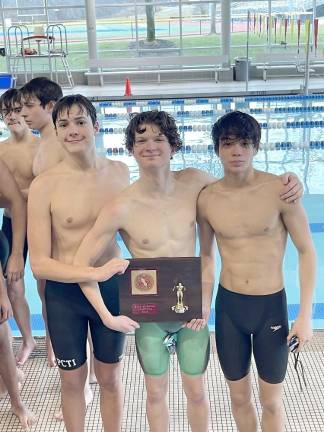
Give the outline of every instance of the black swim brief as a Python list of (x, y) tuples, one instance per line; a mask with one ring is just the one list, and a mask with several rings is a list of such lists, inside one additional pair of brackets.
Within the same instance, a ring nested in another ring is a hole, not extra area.
[[(122, 359), (125, 339), (125, 334), (110, 329), (104, 326), (99, 316), (95, 310), (84, 295), (79, 285), (71, 283), (64, 283), (46, 280), (45, 295), (49, 333), (58, 365), (61, 369), (68, 370), (72, 370), (78, 368), (84, 364), (86, 360), (86, 348), (88, 329), (89, 325), (92, 338), (94, 358), (104, 363), (117, 363)], [(99, 283), (101, 294), (106, 305), (112, 315), (119, 315), (119, 305), (117, 275), (105, 282)]]
[[(12, 230), (12, 223), (11, 218), (4, 215), (3, 218), (2, 224), (2, 228), (1, 228), (7, 239), (9, 244), (9, 255), (11, 254), (12, 248), (13, 237)], [(26, 263), (27, 255), (28, 251), (27, 236), (25, 238), (23, 251), (24, 263)]]
[(286, 295), (284, 290), (268, 295), (246, 295), (230, 291), (219, 285), (215, 309), (216, 314), (215, 327), (215, 332), (218, 355), (223, 372), (227, 379), (233, 381), (242, 379), (249, 373), (252, 350), (260, 378), (266, 382), (274, 384), (281, 383), (284, 379), (287, 367), (288, 355), (287, 339), (288, 331), (288, 324)]

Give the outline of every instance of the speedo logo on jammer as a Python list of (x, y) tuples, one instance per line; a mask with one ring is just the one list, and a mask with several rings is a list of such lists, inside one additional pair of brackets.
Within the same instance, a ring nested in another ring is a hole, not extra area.
[(275, 332), (282, 328), (282, 325), (273, 325), (275, 326), (270, 326), (270, 329), (274, 332)]

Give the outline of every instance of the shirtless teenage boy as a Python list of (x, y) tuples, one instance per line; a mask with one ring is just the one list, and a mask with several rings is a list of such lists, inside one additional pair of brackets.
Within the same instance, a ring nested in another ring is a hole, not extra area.
[[(53, 168), (38, 176), (32, 183), (28, 203), (28, 233), (31, 266), (36, 277), (47, 280), (45, 294), (49, 331), (61, 377), (62, 406), (64, 421), (68, 432), (80, 432), (84, 430), (85, 408), (84, 387), (87, 373), (86, 356), (86, 342), (89, 324), (94, 346), (95, 370), (101, 392), (101, 412), (105, 430), (119, 432), (121, 425), (122, 401), (122, 389), (120, 375), (120, 361), (123, 355), (124, 335), (118, 331), (113, 331), (105, 327), (93, 308), (83, 295), (78, 284), (59, 281), (76, 282), (90, 279), (104, 280), (116, 273), (123, 272), (127, 265), (127, 261), (116, 258), (105, 267), (107, 274), (103, 279), (99, 269), (86, 268), (81, 276), (77, 270), (67, 280), (60, 277), (65, 268), (72, 264), (74, 256), (82, 240), (94, 223), (102, 207), (121, 192), (129, 184), (129, 171), (125, 164), (96, 156), (95, 138), (98, 128), (95, 109), (88, 99), (80, 95), (63, 97), (56, 105), (52, 114), (57, 132), (57, 137), (62, 146), (64, 153), (64, 159)], [(107, 305), (114, 314), (118, 315), (118, 297), (116, 279), (112, 278), (102, 284), (102, 292)], [(119, 249), (116, 242), (113, 238), (106, 246), (103, 255), (97, 264), (101, 264), (114, 257), (119, 257)], [(117, 316), (116, 330), (131, 331), (137, 324), (126, 317)]]
[(19, 381), (22, 379), (21, 374), (17, 369), (15, 360), (12, 349), (10, 329), (6, 320), (12, 316), (11, 307), (7, 294), (6, 282), (3, 276), (2, 268), (6, 266), (7, 270), (7, 278), (10, 282), (18, 280), (22, 277), (24, 272), (23, 257), (23, 247), (26, 229), (26, 204), (12, 175), (4, 162), (0, 160), (0, 193), (11, 213), (13, 229), (13, 239), (12, 254), (16, 254), (17, 258), (8, 265), (7, 261), (9, 253), (9, 245), (4, 235), (0, 230), (0, 391), (2, 395), (7, 391), (9, 394), (12, 410), (17, 417), (21, 425), (24, 430), (28, 429), (35, 421), (35, 415), (26, 408), (21, 399), (19, 391)]
[[(31, 129), (38, 130), (40, 134), (40, 143), (36, 154), (33, 161), (33, 174), (35, 177), (58, 164), (63, 159), (63, 151), (61, 145), (58, 141), (52, 119), (52, 112), (55, 104), (63, 95), (61, 87), (56, 83), (44, 77), (37, 77), (25, 84), (20, 91), (21, 93), (23, 107), (21, 113), (24, 118), (26, 123)], [(42, 313), (44, 320), (47, 335), (47, 322), (45, 300), (45, 280), (37, 280), (37, 286), (42, 305)], [(55, 359), (49, 338), (46, 339), (48, 362), (50, 366), (55, 366)]]
[[(205, 172), (192, 168), (176, 171), (170, 171), (170, 159), (182, 146), (173, 117), (164, 112), (151, 111), (135, 115), (126, 130), (126, 146), (138, 163), (140, 171), (140, 178), (103, 209), (93, 228), (85, 238), (74, 259), (76, 265), (91, 265), (101, 256), (106, 246), (119, 230), (133, 257), (168, 257), (191, 256), (195, 255), (196, 227), (196, 201), (201, 188), (216, 180)], [(162, 341), (171, 332), (178, 332), (177, 353), (188, 403), (188, 419), (192, 430), (202, 432), (208, 430), (208, 401), (205, 394), (203, 379), (209, 356), (209, 333), (205, 325), (208, 320), (211, 296), (211, 288), (204, 288), (203, 305), (203, 319), (190, 321), (184, 329), (180, 323), (161, 324), (157, 323), (142, 323), (136, 334), (136, 342), (141, 364), (144, 371), (147, 393), (147, 415), (151, 431), (168, 431), (169, 416), (167, 402), (169, 354)], [(115, 318), (109, 314), (101, 300), (95, 284), (81, 284), (84, 293), (96, 308), (102, 320), (107, 326), (113, 328)], [(69, 274), (66, 268), (65, 278)]]
[[(212, 135), (215, 151), (222, 163), (225, 177), (202, 191), (198, 201), (198, 213), (201, 232), (201, 251), (205, 276), (213, 286), (214, 263), (212, 257), (215, 236), (221, 257), (221, 273), (215, 308), (216, 314), (215, 332), (219, 359), (230, 390), (233, 415), (239, 432), (257, 432), (257, 420), (251, 397), (250, 363), (252, 349), (259, 377), (260, 400), (262, 407), (262, 431), (282, 432), (284, 428), (284, 413), (282, 401), (283, 382), (286, 371), (288, 355), (287, 341), (295, 334), (299, 339), (299, 350), (312, 335), (311, 315), (315, 273), (315, 253), (306, 216), (300, 203), (288, 204), (277, 198), (282, 185), (278, 176), (253, 169), (253, 159), (258, 150), (261, 136), (260, 126), (254, 118), (247, 114), (237, 111), (225, 115), (216, 122), (212, 130)], [(298, 252), (301, 297), (299, 314), (290, 332), (288, 328), (287, 308), (282, 269), (284, 253), (288, 232)]]
[[(0, 98), (0, 114), (10, 133), (9, 138), (0, 143), (0, 157), (6, 164), (10, 171), (13, 175), (24, 197), (27, 199), (29, 186), (34, 177), (32, 169), (35, 155), (37, 151), (39, 139), (32, 133), (21, 115), (22, 106), (20, 92), (16, 89), (8, 89)], [(22, 344), (16, 357), (17, 364), (22, 365), (24, 364), (35, 347), (35, 342), (32, 336), (30, 322), (30, 313), (28, 304), (25, 297), (25, 291), (24, 278), (20, 279), (7, 284), (8, 290), (8, 294), (12, 307), (14, 316), (23, 339)], [(9, 209), (5, 209), (2, 224), (2, 230), (8, 239), (10, 251), (12, 247), (12, 225)], [(24, 247), (24, 261), (26, 261), (28, 248), (26, 237)]]

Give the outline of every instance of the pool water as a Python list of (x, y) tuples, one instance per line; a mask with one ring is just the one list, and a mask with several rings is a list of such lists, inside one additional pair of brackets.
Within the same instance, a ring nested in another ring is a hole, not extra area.
[[(102, 102), (96, 103), (100, 127), (96, 143), (99, 154), (126, 162), (130, 167), (132, 181), (138, 177), (138, 169), (132, 157), (127, 154), (123, 145), (124, 138), (123, 131), (127, 124), (130, 113), (156, 109), (167, 111), (176, 118), (183, 143), (183, 149), (172, 159), (172, 169), (177, 170), (191, 166), (208, 171), (217, 177), (222, 175), (221, 165), (213, 151), (210, 133), (212, 125), (218, 117), (232, 110), (238, 109), (251, 114), (261, 123), (262, 133), (260, 150), (255, 158), (255, 168), (277, 174), (289, 171), (296, 173), (303, 183), (305, 192), (303, 199), (303, 204), (307, 213), (318, 258), (318, 267), (316, 289), (314, 298), (313, 315), (314, 328), (324, 328), (324, 292), (319, 283), (324, 280), (324, 139), (323, 135), (324, 119), (324, 94), (304, 96), (282, 96), (194, 99), (159, 100)], [(287, 293), (289, 319), (293, 321), (298, 312), (299, 297), (298, 260), (297, 254), (292, 242), (288, 240), (284, 265), (285, 286)], [(35, 335), (42, 334), (44, 330), (41, 315), (41, 305), (30, 269), (27, 264), (26, 273), (26, 289), (32, 316), (32, 324)], [(124, 255), (129, 256), (127, 250), (119, 239)], [(209, 323), (213, 328), (214, 316), (213, 309)], [(2, 127), (2, 136), (6, 137), (6, 132)]]

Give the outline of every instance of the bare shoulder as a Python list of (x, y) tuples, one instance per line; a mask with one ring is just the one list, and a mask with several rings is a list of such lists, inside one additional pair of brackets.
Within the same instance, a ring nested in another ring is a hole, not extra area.
[(207, 172), (199, 169), (190, 167), (179, 171), (175, 171), (175, 175), (180, 179), (190, 184), (195, 184), (200, 187), (200, 189), (216, 181), (217, 179), (213, 176)]
[(44, 197), (49, 196), (49, 194), (51, 190), (51, 186), (54, 182), (49, 181), (49, 178), (42, 174), (40, 174), (40, 175), (34, 178), (30, 185), (29, 190), (28, 198), (28, 202), (32, 200), (40, 201), (39, 200), (43, 201)]
[(50, 190), (54, 189), (57, 184), (58, 177), (59, 178), (61, 178), (64, 173), (64, 169), (63, 168), (64, 166), (62, 162), (59, 163), (53, 167), (41, 173), (35, 177), (31, 184), (30, 189), (30, 193), (34, 190), (41, 190), (46, 189)]
[(0, 154), (5, 151), (8, 147), (9, 144), (10, 146), (10, 138), (8, 138), (0, 142)]
[(112, 160), (113, 159), (104, 158), (105, 161), (107, 165), (108, 166), (114, 169), (122, 171), (129, 171), (128, 167), (124, 162)]
[(102, 158), (103, 162), (107, 168), (114, 171), (116, 175), (125, 176), (128, 178), (129, 178), (129, 169), (127, 165), (124, 162), (111, 160), (112, 159)]
[(211, 196), (220, 192), (222, 188), (222, 179), (218, 179), (214, 177), (212, 182), (208, 184), (202, 189), (200, 193), (199, 198), (205, 199)]
[(262, 171), (256, 171), (256, 179), (254, 185), (257, 187), (264, 187), (268, 190), (272, 189), (274, 191), (279, 191), (283, 186), (283, 184), (280, 176), (278, 175)]
[(199, 214), (202, 215), (206, 213), (209, 208), (211, 203), (214, 203), (217, 196), (221, 191), (221, 179), (215, 179), (215, 181), (202, 189), (198, 197), (197, 206)]

